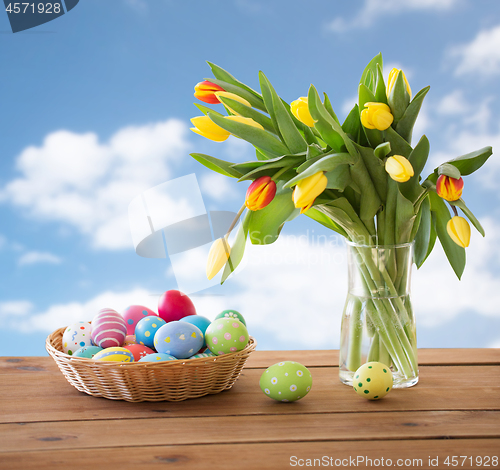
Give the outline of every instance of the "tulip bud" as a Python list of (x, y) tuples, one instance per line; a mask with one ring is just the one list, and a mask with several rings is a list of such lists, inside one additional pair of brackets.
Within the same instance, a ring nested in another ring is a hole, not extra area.
[(309, 111), (308, 106), (308, 97), (300, 97), (300, 98), (292, 102), (290, 106), (290, 109), (293, 115), (301, 122), (309, 127), (313, 127), (315, 123)]
[[(215, 95), (219, 101), (219, 102), (224, 103), (220, 99), (220, 97), (224, 98), (228, 98), (237, 101), (242, 104), (243, 104), (248, 107), (251, 107), (251, 104), (245, 99), (233, 93), (222, 91), (218, 91), (220, 92), (215, 92)], [(225, 105), (233, 114), (238, 115), (234, 110), (227, 105)]]
[(468, 247), (470, 242), (471, 231), (469, 223), (462, 217), (458, 216), (454, 216), (448, 221), (447, 226), (447, 231), (451, 239), (458, 245), (463, 248)]
[(401, 69), (393, 68), (389, 74), (387, 87), (386, 88), (386, 94), (389, 98), (389, 96), (397, 80), (399, 73), (401, 73), (405, 82), (407, 91), (410, 98), (411, 99), (412, 94), (410, 86), (408, 81), (404, 73)]
[(307, 211), (313, 204), (317, 196), (321, 194), (326, 188), (328, 180), (323, 171), (320, 171), (298, 182), (294, 189), (292, 197), (296, 208), (301, 208), (301, 214)]
[(210, 249), (207, 261), (206, 269), (206, 273), (208, 280), (211, 280), (222, 268), (226, 263), (229, 258), (231, 249), (226, 238), (220, 238), (215, 240)]
[(229, 137), (230, 133), (224, 129), (217, 125), (207, 116), (199, 116), (191, 119), (192, 124), (196, 127), (190, 129), (194, 132), (216, 142), (220, 142), (224, 141)]
[(404, 157), (400, 155), (395, 155), (387, 158), (385, 165), (385, 169), (392, 179), (398, 182), (406, 182), (414, 175), (414, 171), (412, 166), (410, 162)]
[(215, 84), (208, 81), (203, 81), (198, 83), (195, 87), (195, 91), (194, 96), (200, 100), (207, 103), (214, 104), (220, 103), (218, 99), (215, 95), (215, 92), (220, 91), (224, 91), (224, 89), (218, 85)]
[(362, 111), (361, 116), (361, 122), (364, 127), (370, 129), (386, 130), (392, 123), (394, 118), (388, 105), (384, 103), (372, 102), (368, 102), (364, 104), (366, 108)]
[(436, 184), (436, 189), (438, 196), (448, 201), (455, 201), (461, 198), (464, 185), (463, 179), (461, 177), (457, 179), (443, 174), (438, 177)]
[(249, 210), (256, 211), (264, 208), (274, 199), (276, 192), (276, 183), (268, 176), (262, 176), (254, 181), (249, 187), (246, 194), (245, 205)]

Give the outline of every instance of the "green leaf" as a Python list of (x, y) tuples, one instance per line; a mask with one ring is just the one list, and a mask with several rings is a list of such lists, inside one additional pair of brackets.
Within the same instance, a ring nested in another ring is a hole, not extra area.
[(383, 70), (383, 62), (382, 55), (383, 54), (379, 53), (371, 60), (365, 68), (363, 72), (360, 80), (360, 84), (365, 84), (371, 72), (372, 75), (376, 75), (378, 72), (378, 67)]
[(218, 116), (213, 113), (209, 113), (208, 115), (213, 122), (229, 132), (245, 140), (253, 145), (273, 154), (277, 156), (285, 155), (290, 153), (288, 149), (277, 139), (264, 130), (235, 121), (230, 120), (220, 116)]
[(223, 175), (236, 178), (240, 178), (242, 175), (237, 169), (232, 168), (233, 163), (227, 162), (208, 155), (197, 153), (192, 153), (191, 156), (200, 163), (211, 170), (219, 173)]
[(403, 139), (410, 143), (412, 138), (412, 134), (413, 128), (422, 105), (424, 99), (430, 88), (429, 86), (428, 86), (418, 92), (408, 106), (406, 110), (401, 118), (397, 124), (396, 131), (401, 135)]
[[(228, 72), (222, 68), (211, 62), (207, 61), (207, 63), (210, 67), (213, 74), (215, 78), (239, 87), (247, 91), (252, 94), (256, 97), (262, 99), (262, 97), (259, 93), (243, 83), (238, 80), (232, 75)], [(212, 81), (212, 79), (207, 79), (208, 81)]]
[(415, 258), (415, 263), (419, 269), (425, 260), (427, 256), (428, 251), (431, 238), (431, 232), (432, 224), (430, 206), (429, 198), (427, 196), (422, 202), (419, 209), (420, 219), (417, 231), (415, 237), (415, 250), (414, 254)]
[(245, 105), (233, 99), (221, 96), (220, 99), (224, 104), (233, 110), (238, 114), (244, 117), (250, 118), (262, 125), (266, 130), (275, 134), (277, 133), (270, 118), (264, 115), (256, 110)]
[(431, 205), (431, 209), (435, 218), (435, 227), (437, 235), (448, 259), (456, 275), (460, 279), (464, 271), (466, 260), (465, 249), (455, 244), (448, 234), (446, 226), (451, 217), (444, 201), (434, 192), (430, 192), (429, 195)]
[(382, 67), (381, 65), (377, 64), (377, 79), (375, 92), (375, 96), (376, 102), (381, 102), (387, 104), (386, 86), (384, 82), (383, 76)]
[(345, 164), (352, 164), (353, 160), (349, 153), (335, 153), (326, 156), (316, 161), (311, 165), (292, 179), (283, 186), (288, 188), (295, 185), (301, 180), (308, 177), (313, 175), (321, 171), (331, 171), (340, 165)]
[(485, 236), (485, 233), (483, 228), (480, 223), (469, 208), (465, 205), (465, 203), (462, 198), (458, 200), (454, 201), (449, 201), (450, 204), (454, 206), (458, 207), (462, 210), (469, 220), (483, 237)]
[(272, 93), (269, 86), (269, 82), (263, 72), (259, 72), (259, 81), (262, 92), (263, 99), (265, 107), (271, 118), (273, 125), (277, 132), (279, 137), (283, 142), (283, 137), (281, 134), (276, 115), (274, 109), (273, 98)]
[[(250, 179), (255, 179), (265, 174), (267, 175), (271, 169), (280, 169), (287, 166), (295, 166), (301, 163), (306, 158), (303, 156), (287, 155), (278, 159), (270, 160), (262, 162), (264, 164), (250, 170), (243, 175), (238, 181), (244, 181)], [(294, 170), (290, 169), (290, 173), (292, 178), (296, 175)], [(269, 173), (272, 174), (276, 173), (276, 170)], [(238, 169), (242, 171), (239, 166)], [(260, 162), (254, 162), (257, 163), (262, 163)]]
[(353, 141), (358, 142), (360, 133), (360, 129), (361, 125), (360, 120), (359, 108), (357, 104), (355, 104), (342, 125), (342, 128), (345, 133), (352, 138)]
[(207, 80), (220, 86), (226, 91), (237, 95), (243, 98), (249, 102), (252, 107), (259, 109), (263, 111), (267, 111), (262, 98), (259, 97), (250, 92), (245, 89), (233, 84), (218, 79), (208, 78)]
[[(358, 151), (360, 154), (371, 178), (372, 182), (381, 201), (385, 202), (387, 195), (387, 175), (383, 161), (375, 156), (375, 152), (379, 149), (385, 148), (390, 152), (390, 143), (380, 145), (374, 150), (368, 147), (357, 146)], [(380, 153), (386, 150), (379, 150)]]
[(340, 124), (340, 122), (334, 111), (328, 96), (325, 92), (324, 94), (324, 105), (326, 109), (330, 115), (336, 122)]
[(489, 146), (481, 149), (456, 158), (448, 161), (447, 163), (449, 163), (457, 168), (463, 176), (469, 175), (479, 169), (487, 160), (492, 154), (492, 148)]
[(251, 244), (271, 244), (278, 238), (281, 226), (287, 219), (291, 217), (294, 211), (300, 212), (300, 209), (295, 208), (292, 198), (292, 190), (288, 189), (280, 189), (271, 203), (263, 209), (251, 213), (249, 225), (249, 233)]
[(438, 175), (443, 175), (458, 179), (461, 177), (460, 171), (455, 166), (448, 163), (444, 163), (437, 168)]
[(345, 230), (337, 224), (329, 217), (325, 214), (314, 207), (312, 207), (304, 214), (309, 217), (324, 226), (334, 231), (347, 238), (348, 236)]
[(240, 263), (243, 258), (244, 253), (245, 249), (247, 236), (248, 232), (251, 211), (247, 210), (245, 215), (243, 218), (230, 251), (230, 255), (224, 269), (221, 280), (221, 284), (223, 284), (230, 274), (235, 270)]
[(309, 160), (313, 158), (317, 157), (325, 153), (324, 152), (324, 151), (319, 145), (315, 144), (309, 144), (308, 147), (306, 155), (306, 159)]
[(404, 196), (413, 202), (415, 202), (422, 193), (423, 189), (419, 181), (419, 177), (427, 161), (430, 148), (429, 142), (425, 134), (411, 152), (408, 158), (414, 170), (414, 175), (406, 182), (400, 184), (400, 190)]
[(338, 166), (335, 170), (325, 173), (326, 178), (327, 176), (328, 182), (326, 188), (329, 189), (336, 189), (342, 192), (352, 181), (350, 173), (350, 168), (348, 164), (344, 164)]
[(388, 97), (388, 104), (394, 117), (393, 126), (397, 126), (398, 123), (405, 113), (409, 105), (410, 99), (402, 73), (399, 73), (397, 77), (396, 81)]
[[(361, 84), (358, 88), (359, 110), (360, 114), (364, 110), (366, 102), (376, 102), (376, 98), (372, 91), (365, 86), (366, 85)], [(371, 147), (375, 148), (383, 142), (383, 137), (382, 132), (377, 129), (370, 129), (362, 127), (369, 142)]]
[(414, 208), (413, 203), (404, 197), (398, 189), (397, 196), (397, 201), (395, 217), (396, 244), (407, 243), (410, 241), (410, 234), (416, 217), (414, 213)]
[(385, 158), (390, 152), (391, 150), (391, 146), (390, 142), (384, 142), (376, 147), (374, 150), (374, 153), (377, 158), (381, 160)]
[(260, 161), (264, 160), (268, 160), (274, 156), (265, 155), (267, 154), (261, 149), (256, 148), (256, 158)]
[(408, 158), (412, 150), (412, 148), (407, 141), (402, 138), (392, 127), (390, 127), (384, 131), (385, 139), (386, 141), (390, 142), (391, 146), (391, 150), (390, 155), (401, 155)]

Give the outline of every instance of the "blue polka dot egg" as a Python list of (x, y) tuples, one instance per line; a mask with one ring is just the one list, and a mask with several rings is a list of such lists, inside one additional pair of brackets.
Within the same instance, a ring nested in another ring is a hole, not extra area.
[(204, 340), (203, 334), (199, 328), (193, 324), (181, 321), (173, 321), (165, 324), (156, 332), (154, 340), (154, 346), (158, 353), (164, 353), (172, 355), (179, 359), (184, 359), (196, 354), (202, 348)]
[(153, 349), (154, 345), (154, 338), (156, 333), (166, 322), (162, 319), (157, 316), (147, 316), (138, 322), (135, 329), (135, 333), (137, 344), (145, 345)]
[(359, 395), (367, 399), (376, 400), (383, 398), (392, 389), (393, 383), (393, 377), (390, 368), (385, 364), (378, 362), (369, 362), (362, 365), (355, 373), (353, 379), (353, 390)]
[(292, 402), (303, 398), (310, 390), (312, 386), (312, 376), (308, 369), (300, 363), (292, 361), (285, 361), (276, 364), (268, 368), (262, 375), (260, 379), (260, 388), (267, 396), (275, 400), (283, 402)]

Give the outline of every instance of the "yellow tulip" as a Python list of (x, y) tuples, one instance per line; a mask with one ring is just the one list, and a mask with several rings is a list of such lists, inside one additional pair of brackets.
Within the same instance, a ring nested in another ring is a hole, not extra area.
[(291, 111), (294, 116), (300, 121), (304, 124), (310, 127), (313, 127), (315, 123), (309, 111), (308, 106), (308, 97), (300, 97), (300, 98), (292, 102), (290, 106)]
[(371, 129), (386, 130), (392, 123), (394, 118), (388, 105), (384, 103), (372, 102), (368, 102), (364, 104), (366, 108), (361, 112), (361, 119), (362, 125), (366, 128)]
[(321, 194), (326, 188), (328, 180), (323, 171), (320, 171), (298, 182), (294, 189), (292, 197), (296, 208), (301, 208), (301, 214), (307, 211), (312, 205), (317, 196)]
[(257, 122), (250, 118), (239, 116), (226, 116), (225, 119), (241, 123), (250, 126), (258, 128), (264, 130), (263, 126)]
[(396, 82), (400, 72), (401, 73), (402, 73), (403, 78), (406, 85), (406, 88), (411, 100), (411, 98), (412, 94), (410, 86), (408, 81), (404, 73), (401, 69), (393, 68), (390, 73), (388, 79), (388, 83), (386, 88), (386, 92), (387, 96), (389, 96)]
[[(215, 92), (215, 95), (219, 101), (219, 102), (223, 103), (220, 99), (220, 97), (224, 98), (228, 98), (243, 104), (248, 107), (251, 107), (251, 104), (245, 99), (233, 93), (228, 92), (224, 91), (217, 91), (219, 92)], [(227, 105), (225, 105), (233, 114), (238, 115), (238, 113), (236, 112), (231, 108)]]
[(217, 125), (207, 116), (199, 116), (191, 119), (192, 124), (196, 127), (190, 128), (192, 131), (209, 139), (218, 142), (226, 141), (230, 134), (231, 133)]
[(395, 155), (388, 158), (385, 164), (385, 169), (392, 179), (398, 182), (406, 182), (414, 175), (414, 171), (412, 166), (410, 162), (404, 157), (400, 155)]
[(470, 226), (468, 223), (463, 217), (458, 216), (454, 216), (448, 221), (447, 226), (447, 231), (451, 239), (458, 245), (463, 248), (469, 247), (471, 232)]
[(218, 238), (212, 245), (210, 249), (207, 261), (206, 270), (206, 275), (209, 281), (223, 268), (227, 261), (230, 255), (231, 250), (228, 242), (226, 238)]

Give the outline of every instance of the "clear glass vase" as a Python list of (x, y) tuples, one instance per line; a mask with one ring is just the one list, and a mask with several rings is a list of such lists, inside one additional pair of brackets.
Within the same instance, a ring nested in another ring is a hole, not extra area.
[(348, 280), (348, 292), (343, 314), (341, 328), (339, 374), (341, 382), (352, 386), (353, 376), (356, 370), (364, 363), (374, 361), (383, 363), (391, 368), (394, 380), (393, 388), (404, 388), (414, 386), (418, 381), (418, 369), (415, 319), (411, 303), (410, 292), (411, 269), (413, 260), (413, 243), (388, 246), (379, 245), (371, 246), (347, 242)]

